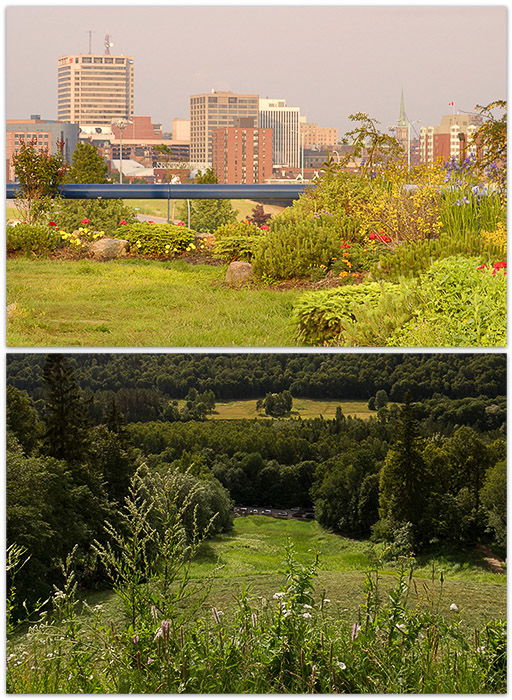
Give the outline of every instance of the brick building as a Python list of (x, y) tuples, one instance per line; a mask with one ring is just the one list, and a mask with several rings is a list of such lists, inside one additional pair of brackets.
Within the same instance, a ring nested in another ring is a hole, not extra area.
[(419, 149), (421, 162), (448, 161), (451, 157), (464, 158), (472, 153), (476, 155), (477, 147), (473, 139), (477, 130), (482, 123), (482, 118), (478, 115), (462, 113), (443, 116), (441, 122), (438, 126), (425, 126), (420, 128), (420, 140)]
[(228, 184), (251, 184), (262, 183), (272, 175), (272, 130), (267, 128), (253, 128), (241, 126), (234, 126), (214, 130), (212, 144), (212, 165), (219, 183)]

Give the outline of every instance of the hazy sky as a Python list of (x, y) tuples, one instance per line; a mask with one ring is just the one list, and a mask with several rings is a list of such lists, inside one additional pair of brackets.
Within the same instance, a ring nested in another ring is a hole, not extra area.
[(347, 115), (359, 111), (367, 112), (387, 127), (398, 119), (400, 93), (403, 86), (409, 120), (436, 125), (442, 115), (451, 112), (448, 103), (454, 99), (459, 110), (472, 110), (475, 105), (506, 97), (506, 51), (507, 9), (502, 6), (227, 6), (81, 6), (77, 5), (43, 6), (7, 6), (6, 23), (6, 118), (25, 118), (34, 113), (56, 119), (57, 56), (88, 51), (88, 29), (93, 31), (92, 52), (103, 53), (104, 34), (109, 33), (114, 44), (112, 52), (135, 57), (135, 114), (151, 116), (168, 131), (173, 118), (189, 118), (189, 95), (218, 89), (286, 99), (289, 106), (299, 106), (309, 121), (346, 130), (349, 126)]

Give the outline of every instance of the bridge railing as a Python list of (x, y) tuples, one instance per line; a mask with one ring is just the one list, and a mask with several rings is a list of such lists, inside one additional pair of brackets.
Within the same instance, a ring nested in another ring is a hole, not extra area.
[[(59, 193), (63, 198), (72, 199), (164, 199), (168, 200), (201, 199), (246, 199), (258, 201), (288, 201), (296, 199), (310, 186), (303, 184), (264, 184), (242, 185), (208, 184), (67, 184), (59, 187)], [(16, 184), (7, 184), (6, 189), (6, 199), (14, 199), (20, 190), (20, 186)]]

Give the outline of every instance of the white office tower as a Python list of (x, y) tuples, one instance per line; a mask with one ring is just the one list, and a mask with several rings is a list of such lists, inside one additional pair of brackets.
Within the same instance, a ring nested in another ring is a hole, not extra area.
[(273, 163), (275, 167), (301, 168), (300, 120), (300, 109), (296, 107), (287, 107), (284, 99), (265, 99), (259, 98), (259, 128), (272, 128)]

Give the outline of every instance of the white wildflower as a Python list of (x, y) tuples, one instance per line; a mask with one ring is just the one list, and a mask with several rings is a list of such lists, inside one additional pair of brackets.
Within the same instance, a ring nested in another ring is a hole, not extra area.
[(313, 606), (312, 606), (308, 604), (304, 604), (303, 607), (305, 610), (309, 610), (313, 609)]
[(308, 612), (306, 612), (302, 614), (302, 618), (303, 617), (307, 619), (311, 619), (312, 617), (312, 615)]
[(450, 610), (454, 612), (458, 612), (459, 610), (458, 606), (454, 603), (453, 602), (450, 606)]
[(273, 595), (273, 599), (279, 599), (285, 595), (285, 593), (283, 592), (277, 592)]
[(345, 670), (347, 667), (345, 663), (341, 661), (339, 661), (335, 664), (341, 669), (339, 670)]

